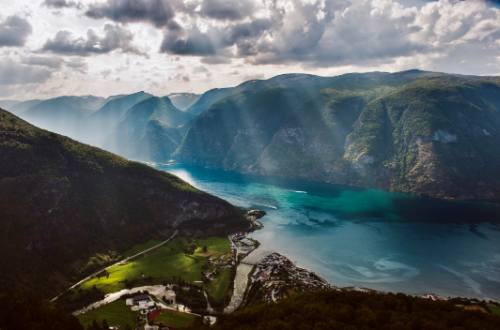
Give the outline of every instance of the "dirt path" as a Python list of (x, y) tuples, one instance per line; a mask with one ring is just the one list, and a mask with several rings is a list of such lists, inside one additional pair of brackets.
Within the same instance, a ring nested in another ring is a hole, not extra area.
[(77, 287), (83, 283), (94, 277), (108, 268), (119, 264), (127, 262), (138, 257), (142, 255), (150, 252), (162, 246), (170, 241), (179, 233), (177, 229), (169, 238), (165, 240), (154, 246), (137, 253), (132, 256), (127, 257), (114, 263), (103, 268), (87, 276), (81, 280), (74, 284), (64, 291), (55, 297), (50, 300), (52, 302), (56, 301), (61, 295)]

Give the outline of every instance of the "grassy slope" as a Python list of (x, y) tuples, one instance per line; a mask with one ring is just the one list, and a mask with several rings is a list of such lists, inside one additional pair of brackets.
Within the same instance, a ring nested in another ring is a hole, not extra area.
[(217, 276), (206, 286), (207, 293), (212, 302), (220, 306), (224, 304), (229, 294), (232, 287), (234, 272), (231, 268), (223, 268), (219, 270)]
[[(230, 244), (227, 238), (219, 238), (213, 237), (205, 239), (197, 239), (193, 242), (197, 247), (193, 254), (187, 254), (186, 251), (192, 243), (183, 238), (177, 238), (147, 255), (121, 265), (116, 265), (106, 269), (109, 273), (109, 277), (94, 278), (80, 285), (82, 289), (90, 289), (94, 286), (106, 293), (118, 291), (126, 287), (125, 281), (136, 281), (144, 278), (152, 278), (147, 280), (148, 284), (160, 284), (173, 278), (179, 278), (189, 282), (202, 281), (202, 269), (207, 263), (207, 258), (212, 257), (218, 257), (230, 253)], [(209, 294), (213, 292), (217, 300), (221, 296), (225, 295), (229, 287), (231, 278), (224, 272), (222, 278), (215, 281), (210, 286)], [(153, 244), (148, 242), (138, 247), (137, 246), (127, 253), (130, 254)], [(202, 252), (202, 246), (207, 246), (207, 253)]]
[(123, 300), (118, 300), (114, 302), (99, 308), (77, 316), (80, 322), (86, 329), (95, 319), (100, 325), (103, 320), (106, 320), (110, 326), (118, 326), (123, 330), (127, 325), (134, 329), (136, 323), (136, 319), (138, 315), (136, 312), (132, 312), (129, 307), (128, 308)]
[(169, 310), (167, 311), (163, 311), (158, 318), (155, 319), (155, 321), (163, 324), (177, 328), (185, 328), (191, 326), (198, 317), (193, 315)]

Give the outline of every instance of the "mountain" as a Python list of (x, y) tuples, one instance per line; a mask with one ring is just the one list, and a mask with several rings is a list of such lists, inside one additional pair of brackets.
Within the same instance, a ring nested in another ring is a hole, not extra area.
[(191, 119), (190, 115), (176, 108), (168, 97), (151, 97), (135, 105), (126, 112), (123, 121), (120, 122), (113, 137), (115, 139), (109, 149), (129, 158), (137, 159), (161, 161), (168, 160), (171, 154), (179, 144), (182, 137), (179, 127), (185, 124)]
[(136, 243), (142, 242), (177, 229), (186, 234), (222, 234), (247, 228), (248, 224), (239, 210), (222, 200), (199, 191), (176, 177), (135, 162), (131, 162), (107, 152), (77, 142), (70, 139), (35, 127), (4, 110), (0, 110), (0, 215), (0, 254), (3, 264), (9, 266), (0, 273), (0, 290), (34, 291), (46, 297), (55, 294), (83, 275), (81, 271), (91, 257), (98, 253), (107, 255), (120, 252)]
[(280, 75), (268, 80), (253, 80), (247, 81), (235, 87), (229, 88), (218, 88), (207, 91), (187, 111), (193, 115), (198, 115), (209, 109), (220, 101), (228, 97), (237, 97), (239, 95), (251, 92), (255, 93), (264, 92), (271, 89), (280, 88), (291, 89), (309, 98), (323, 88), (333, 85), (338, 88), (347, 89), (360, 89), (373, 88), (380, 84), (391, 85), (397, 86), (397, 84), (406, 82), (410, 79), (423, 75), (430, 75), (434, 74), (417, 70), (411, 70), (399, 75), (388, 76), (386, 73), (376, 72), (364, 74), (353, 73), (335, 77), (323, 77), (307, 74), (290, 74)]
[(213, 89), (206, 92), (202, 94), (194, 104), (189, 107), (186, 111), (192, 115), (196, 116), (202, 113), (216, 103), (222, 99), (230, 95), (232, 88), (219, 88), (217, 89)]
[(138, 103), (144, 100), (153, 96), (153, 95), (141, 91), (133, 94), (127, 95), (122, 95), (113, 97), (100, 109), (92, 116), (95, 118), (101, 120), (107, 121), (111, 119), (114, 120), (122, 118), (127, 111), (133, 106)]
[(18, 115), (22, 114), (25, 111), (39, 103), (43, 101), (44, 100), (35, 99), (33, 100), (29, 100), (17, 102), (18, 103), (9, 106), (7, 105), (1, 107), (3, 107), (9, 110), (9, 111)]
[(41, 101), (31, 101), (32, 105), (24, 109), (19, 115), (24, 119), (37, 126), (43, 127), (54, 132), (68, 135), (75, 132), (83, 119), (100, 108), (105, 102), (104, 98), (92, 96), (63, 96)]
[(0, 107), (5, 108), (11, 108), (20, 103), (20, 101), (12, 100), (0, 100)]
[(141, 91), (130, 95), (121, 95), (110, 97), (108, 101), (97, 111), (90, 116), (82, 125), (75, 137), (79, 140), (101, 147), (105, 146), (119, 123), (123, 120), (126, 113), (131, 107), (153, 96), (153, 95)]
[(173, 105), (177, 108), (182, 111), (185, 111), (190, 107), (198, 100), (200, 96), (199, 94), (189, 93), (173, 93), (168, 95)]
[(276, 176), (401, 191), (442, 198), (500, 200), (500, 77), (464, 76), (411, 70), (392, 74), (380, 72), (347, 74), (335, 77), (324, 77), (296, 74), (278, 76), (264, 81), (250, 81), (234, 88), (208, 91), (189, 109), (189, 113), (201, 113), (190, 124), (181, 144), (173, 156), (184, 163), (231, 170), (260, 175)]

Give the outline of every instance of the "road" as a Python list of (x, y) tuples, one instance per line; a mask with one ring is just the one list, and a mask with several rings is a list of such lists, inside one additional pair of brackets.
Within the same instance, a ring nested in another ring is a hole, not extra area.
[(169, 238), (152, 247), (151, 247), (133, 255), (125, 258), (103, 268), (87, 276), (76, 283), (55, 297), (50, 300), (52, 302), (56, 301), (61, 295), (77, 287), (83, 283), (96, 276), (108, 268), (119, 264), (127, 262), (140, 256), (150, 252), (162, 246), (170, 241), (179, 233), (177, 229)]

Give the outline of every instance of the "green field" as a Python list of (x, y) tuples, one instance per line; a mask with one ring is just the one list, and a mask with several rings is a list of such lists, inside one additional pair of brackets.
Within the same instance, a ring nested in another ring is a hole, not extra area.
[[(145, 278), (150, 278), (147, 284), (158, 284), (175, 277), (189, 282), (202, 281), (202, 270), (207, 264), (209, 257), (218, 258), (231, 252), (230, 242), (227, 238), (213, 237), (212, 238), (191, 240), (184, 238), (177, 238), (146, 255), (122, 264), (117, 265), (107, 268), (108, 276), (95, 277), (83, 283), (81, 289), (89, 289), (94, 286), (105, 293), (115, 292), (126, 287), (125, 281), (139, 281)], [(219, 297), (224, 295), (232, 280), (225, 270), (220, 272), (222, 276), (210, 284), (209, 293)], [(131, 249), (125, 255), (131, 255), (158, 243), (157, 241), (152, 241)]]
[(80, 322), (86, 329), (95, 320), (100, 324), (105, 319), (110, 326), (119, 326), (120, 329), (124, 329), (128, 326), (134, 329), (136, 322), (136, 318), (138, 314), (132, 311), (126, 306), (125, 301), (121, 300), (116, 301), (99, 308), (77, 316)]
[(177, 328), (181, 328), (190, 327), (198, 317), (194, 315), (173, 311), (167, 310), (169, 311), (163, 311), (160, 316), (155, 319), (155, 322), (159, 322), (165, 325)]
[(230, 288), (231, 290), (233, 276), (233, 272), (231, 268), (221, 268), (218, 274), (213, 281), (209, 283), (206, 287), (207, 294), (210, 298), (212, 303), (216, 305), (220, 305), (224, 304), (226, 296), (228, 295)]
[(488, 308), (493, 315), (495, 315), (500, 316), (500, 307), (498, 305), (494, 304), (488, 304)]

